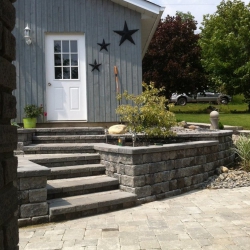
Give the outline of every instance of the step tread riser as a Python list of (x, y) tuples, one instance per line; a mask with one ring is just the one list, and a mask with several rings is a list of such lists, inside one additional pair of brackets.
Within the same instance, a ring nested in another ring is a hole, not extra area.
[(83, 189), (79, 188), (79, 190), (77, 190), (78, 188), (73, 189), (68, 189), (56, 190), (59, 192), (52, 193), (54, 192), (49, 192), (49, 189), (47, 195), (48, 200), (53, 199), (68, 197), (80, 195), (96, 193), (96, 192), (109, 191), (115, 190), (119, 188), (119, 186), (120, 185), (116, 184), (111, 185), (98, 187), (90, 187)]

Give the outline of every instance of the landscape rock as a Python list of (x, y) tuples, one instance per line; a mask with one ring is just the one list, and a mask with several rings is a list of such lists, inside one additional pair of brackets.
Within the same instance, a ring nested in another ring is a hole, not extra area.
[(115, 125), (111, 126), (108, 130), (109, 134), (125, 134), (126, 132), (126, 125), (120, 124), (119, 125)]
[(216, 189), (225, 188), (230, 188), (245, 187), (250, 186), (250, 172), (248, 172), (241, 170), (228, 170), (228, 172), (220, 173), (222, 174), (212, 176), (208, 178), (208, 180), (203, 183), (202, 188)]

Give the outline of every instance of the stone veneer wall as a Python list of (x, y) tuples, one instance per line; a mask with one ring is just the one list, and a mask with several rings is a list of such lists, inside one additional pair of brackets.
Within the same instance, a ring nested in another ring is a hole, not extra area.
[(16, 100), (12, 93), (12, 92), (16, 87), (16, 74), (15, 67), (12, 63), (15, 58), (15, 38), (11, 33), (15, 25), (15, 9), (12, 4), (16, 0), (0, 0), (0, 250), (8, 250), (19, 249), (18, 243), (17, 205), (17, 158), (13, 156), (13, 150), (16, 149), (17, 143), (17, 132), (16, 127), (10, 125), (10, 120), (16, 117)]
[(137, 194), (139, 203), (151, 201), (176, 195), (198, 188), (208, 177), (213, 175), (216, 168), (222, 165), (227, 165), (233, 162), (235, 156), (230, 149), (232, 145), (232, 131), (225, 131), (221, 132), (215, 132), (204, 135), (198, 134), (188, 135), (193, 139), (198, 141), (172, 144), (168, 144), (161, 146), (137, 147), (133, 148), (129, 147), (119, 147), (112, 145), (99, 145), (94, 148), (98, 150), (101, 156), (101, 163), (106, 166), (106, 175), (119, 178), (120, 189)]

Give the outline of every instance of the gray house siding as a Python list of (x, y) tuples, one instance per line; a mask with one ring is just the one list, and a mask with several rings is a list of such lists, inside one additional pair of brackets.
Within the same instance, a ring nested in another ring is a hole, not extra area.
[[(115, 111), (117, 106), (116, 93), (116, 86), (114, 72), (114, 66), (117, 66), (119, 74), (120, 91), (128, 90), (128, 92), (137, 94), (141, 93), (142, 70), (141, 69), (141, 14), (129, 9), (116, 4), (108, 0), (19, 0), (15, 3), (16, 11), (16, 27), (14, 33), (16, 37), (17, 47), (17, 54), (15, 63), (17, 71), (17, 89), (14, 93), (17, 99), (17, 121), (21, 122), (24, 116), (23, 109), (26, 104), (30, 104), (43, 105), (46, 112), (46, 85), (45, 58), (45, 37), (46, 33), (85, 33), (86, 44), (87, 102), (87, 110), (88, 122), (101, 122), (118, 121)], [(138, 29), (140, 30), (132, 35), (135, 45), (126, 40), (120, 47), (119, 44), (121, 37), (112, 30), (123, 30), (125, 20), (127, 22), (129, 29)], [(31, 30), (32, 45), (26, 45), (23, 35), (23, 31), (28, 23)], [(96, 60), (101, 64), (99, 73), (96, 69), (92, 72), (92, 67), (88, 65)], [(104, 50), (100, 51), (100, 46), (96, 43), (101, 43), (103, 39), (109, 44), (108, 51)]]

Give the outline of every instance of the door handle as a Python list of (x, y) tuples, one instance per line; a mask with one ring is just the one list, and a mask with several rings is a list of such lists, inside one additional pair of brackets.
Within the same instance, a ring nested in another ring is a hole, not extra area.
[(51, 83), (48, 83), (48, 86), (51, 86)]

